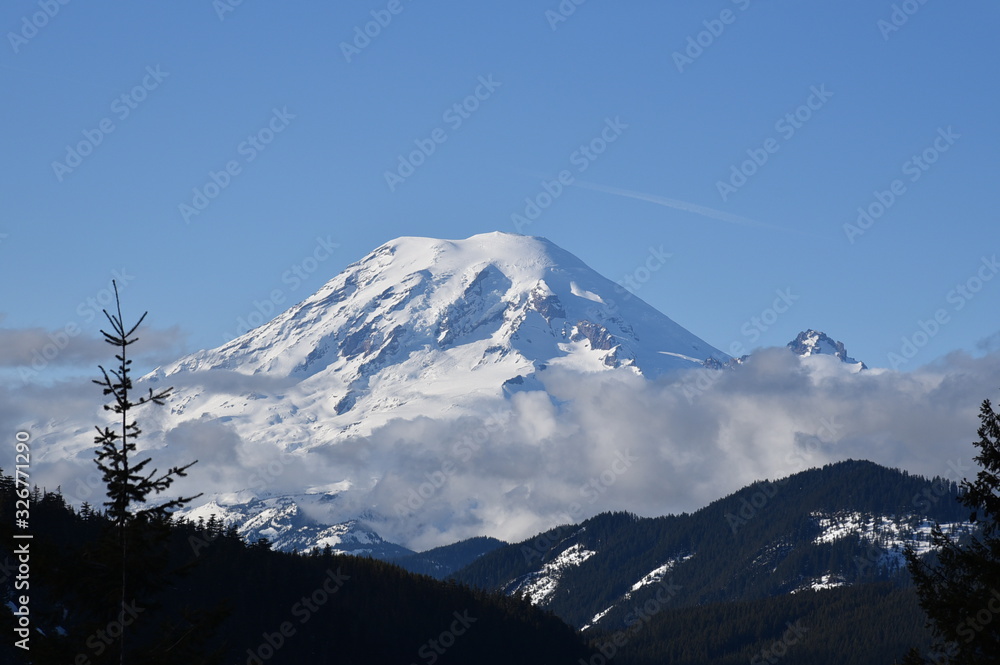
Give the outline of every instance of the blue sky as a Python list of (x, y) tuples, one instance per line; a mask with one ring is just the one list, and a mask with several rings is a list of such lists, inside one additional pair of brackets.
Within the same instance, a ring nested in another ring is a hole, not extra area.
[[(127, 280), (126, 306), (150, 311), (150, 321), (170, 354), (219, 345), (258, 309), (285, 309), (381, 243), (403, 234), (455, 238), (498, 229), (546, 236), (615, 281), (632, 275), (638, 295), (717, 347), (782, 345), (808, 326), (825, 330), (868, 364), (910, 370), (957, 349), (979, 354), (1000, 329), (995, 187), (1000, 170), (996, 125), (999, 6), (985, 1), (809, 3), (718, 0), (689, 7), (660, 2), (507, 2), (481, 6), (458, 2), (270, 3), (93, 3), (16, 0), (0, 8), (3, 113), (0, 235), (1, 327), (27, 348), (70, 326), (82, 339), (98, 333), (87, 299), (99, 297), (116, 269)], [(530, 224), (513, 221), (563, 173), (566, 184)], [(419, 145), (435, 148), (411, 173), (398, 167)], [(651, 249), (671, 254), (660, 270), (644, 271)], [(93, 365), (83, 350), (52, 363)], [(793, 295), (792, 304), (772, 311), (779, 292)], [(858, 226), (859, 206), (874, 215)], [(906, 359), (904, 338), (916, 343)]]

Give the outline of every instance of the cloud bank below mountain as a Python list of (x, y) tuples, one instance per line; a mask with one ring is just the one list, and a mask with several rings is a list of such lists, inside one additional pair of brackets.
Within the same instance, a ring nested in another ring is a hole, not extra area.
[[(864, 459), (922, 474), (959, 480), (973, 474), (978, 408), (984, 398), (996, 398), (1000, 352), (975, 358), (959, 352), (908, 373), (877, 369), (858, 373), (831, 356), (799, 357), (782, 348), (760, 350), (736, 370), (689, 370), (651, 381), (624, 370), (593, 373), (554, 368), (542, 374), (545, 391), (520, 392), (507, 399), (482, 399), (477, 418), (395, 420), (367, 435), (298, 451), (281, 451), (271, 444), (243, 440), (229, 423), (213, 418), (193, 418), (167, 432), (162, 440), (147, 440), (158, 467), (200, 459), (178, 491), (301, 493), (305, 491), (342, 491), (315, 519), (329, 523), (361, 516), (384, 538), (419, 550), (481, 534), (515, 541), (560, 523), (581, 520), (605, 510), (627, 510), (646, 516), (693, 510), (757, 479), (778, 477), (845, 458)], [(11, 434), (48, 414), (93, 413), (100, 394), (85, 397), (79, 384), (2, 390), (0, 425)], [(47, 438), (37, 445), (32, 481), (50, 488), (61, 485), (69, 501), (102, 501), (90, 449), (60, 456), (55, 440)]]

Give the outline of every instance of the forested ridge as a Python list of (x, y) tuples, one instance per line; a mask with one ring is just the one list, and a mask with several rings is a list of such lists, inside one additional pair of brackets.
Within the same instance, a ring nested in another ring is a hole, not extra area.
[[(272, 551), (266, 542), (247, 544), (212, 520), (210, 524), (169, 522), (160, 565), (164, 571), (176, 571), (154, 596), (130, 600), (123, 619), (129, 623), (131, 646), (138, 650), (145, 642), (159, 643), (166, 624), (175, 643), (161, 645), (177, 654), (172, 662), (255, 663), (254, 655), (266, 663), (509, 663), (513, 655), (523, 663), (574, 663), (590, 654), (579, 635), (556, 617), (522, 600), (408, 572), (393, 564), (372, 559), (314, 551), (297, 555)], [(33, 631), (28, 652), (12, 647), (13, 639), (5, 639), (0, 647), (1, 662), (68, 663), (76, 664), (113, 662), (108, 624), (92, 630), (92, 618), (105, 612), (99, 605), (105, 601), (87, 582), (104, 565), (93, 548), (110, 524), (108, 518), (87, 505), (78, 510), (66, 505), (59, 492), (32, 491), (31, 618)], [(2, 567), (4, 602), (13, 599), (13, 565), (14, 483), (9, 475), (0, 475), (0, 563)], [(14, 618), (8, 605), (0, 608), (3, 635), (13, 636)]]

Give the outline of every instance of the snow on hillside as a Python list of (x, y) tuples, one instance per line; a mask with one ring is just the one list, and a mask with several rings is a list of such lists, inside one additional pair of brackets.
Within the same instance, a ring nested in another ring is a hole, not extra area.
[(631, 587), (630, 592), (626, 594), (626, 598), (633, 592), (637, 591), (643, 587), (654, 584), (659, 584), (665, 577), (677, 564), (685, 561), (693, 557), (693, 555), (685, 555), (687, 556), (674, 557), (668, 560), (667, 562), (648, 573)]
[(605, 616), (619, 605), (631, 599), (633, 593), (647, 586), (661, 583), (669, 572), (674, 569), (676, 565), (692, 558), (693, 554), (683, 556), (673, 557), (663, 564), (654, 569), (645, 575), (638, 581), (612, 605), (594, 615), (590, 622), (580, 628), (586, 630), (595, 625)]
[(307, 551), (317, 547), (322, 549), (329, 545), (333, 552), (384, 558), (411, 553), (407, 549), (388, 542), (356, 520), (330, 525), (321, 524), (308, 515), (304, 507), (314, 513), (331, 499), (324, 495), (305, 495), (270, 497), (259, 499), (253, 496), (229, 494), (218, 495), (203, 505), (176, 513), (176, 517), (194, 523), (207, 523), (213, 516), (224, 528), (235, 527), (240, 536), (249, 543), (265, 537), (274, 549)]
[(538, 571), (530, 573), (514, 581), (506, 591), (511, 594), (521, 592), (525, 593), (534, 605), (544, 605), (555, 591), (564, 572), (569, 568), (578, 566), (597, 553), (586, 549), (580, 543), (570, 546), (552, 561), (547, 563)]
[[(853, 535), (876, 547), (880, 553), (873, 563), (892, 569), (905, 567), (903, 552), (908, 545), (918, 554), (922, 555), (932, 550), (931, 533), (934, 524), (923, 517), (914, 515), (898, 516), (872, 515), (855, 512), (831, 514), (811, 513), (822, 531), (814, 540), (815, 543), (829, 543)], [(955, 537), (973, 532), (973, 526), (967, 522), (940, 524), (944, 533)]]
[(814, 578), (797, 588), (789, 592), (792, 594), (798, 593), (804, 590), (808, 590), (817, 591), (845, 586), (847, 583), (839, 576), (831, 574), (824, 574), (824, 575)]
[[(145, 412), (143, 426), (147, 442), (186, 442), (193, 430), (213, 429), (242, 467), (259, 468), (238, 485), (218, 488), (221, 492), (240, 492), (255, 498), (325, 461), (330, 447), (368, 437), (394, 421), (473, 419), (495, 428), (508, 417), (497, 405), (521, 392), (543, 390), (540, 375), (561, 368), (593, 374), (615, 370), (652, 378), (679, 369), (726, 361), (729, 357), (587, 266), (579, 259), (545, 239), (505, 233), (488, 233), (461, 240), (404, 237), (388, 242), (345, 269), (308, 298), (259, 327), (215, 349), (201, 351), (159, 368), (141, 380), (138, 387), (172, 385), (176, 391), (167, 408)], [(378, 475), (359, 476), (340, 465), (326, 481), (333, 497), (349, 487), (361, 492), (376, 487), (393, 462)], [(342, 501), (329, 525), (356, 518)], [(381, 510), (399, 512), (399, 499), (393, 499)], [(275, 538), (284, 539), (282, 528), (276, 527)], [(253, 523), (239, 527), (255, 534)], [(358, 516), (371, 506), (357, 505)]]

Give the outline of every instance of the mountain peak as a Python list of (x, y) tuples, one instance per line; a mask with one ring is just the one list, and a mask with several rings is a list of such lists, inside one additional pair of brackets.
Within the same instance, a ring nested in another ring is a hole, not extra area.
[[(317, 412), (306, 415), (327, 424), (325, 439), (361, 425), (365, 430), (393, 417), (405, 418), (440, 412), (461, 413), (461, 405), (474, 398), (542, 388), (539, 373), (553, 366), (589, 372), (620, 368), (651, 378), (678, 369), (699, 367), (708, 359), (725, 362), (730, 358), (585, 264), (582, 260), (544, 238), (495, 231), (454, 240), (407, 236), (391, 240), (349, 266), (312, 295), (266, 323), (219, 348), (194, 354), (158, 371), (162, 375), (220, 369), (272, 378), (306, 391)], [(273, 422), (291, 422), (305, 417), (275, 395), (270, 395)], [(263, 408), (260, 402), (239, 412), (250, 421)]]
[(498, 231), (473, 235), (464, 239), (444, 239), (416, 236), (402, 236), (389, 241), (378, 248), (361, 261), (388, 253), (401, 263), (429, 260), (446, 268), (453, 263), (473, 264), (490, 262), (533, 267), (558, 264), (564, 267), (585, 266), (579, 259), (543, 237)]
[(864, 363), (848, 356), (843, 343), (833, 339), (823, 332), (811, 329), (802, 332), (786, 346), (798, 355), (806, 357), (816, 355), (833, 355), (845, 363), (855, 365), (860, 365), (860, 369), (868, 369)]

